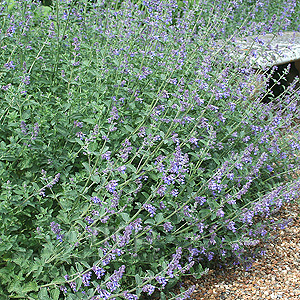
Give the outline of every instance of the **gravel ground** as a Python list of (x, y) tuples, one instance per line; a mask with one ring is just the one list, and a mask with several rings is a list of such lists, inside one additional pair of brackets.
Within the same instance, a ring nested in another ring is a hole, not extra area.
[(255, 260), (251, 269), (247, 271), (242, 267), (237, 266), (227, 267), (223, 270), (210, 270), (208, 274), (197, 280), (190, 278), (186, 278), (181, 284), (186, 288), (193, 284), (197, 287), (190, 299), (197, 300), (215, 300), (219, 299), (236, 300), (240, 300), (251, 299), (255, 300), (274, 299), (300, 299), (300, 203), (293, 203), (284, 206), (276, 216), (274, 220), (283, 218), (286, 219), (292, 218), (292, 222), (284, 229), (272, 233), (270, 241), (265, 246), (266, 254), (261, 258)]

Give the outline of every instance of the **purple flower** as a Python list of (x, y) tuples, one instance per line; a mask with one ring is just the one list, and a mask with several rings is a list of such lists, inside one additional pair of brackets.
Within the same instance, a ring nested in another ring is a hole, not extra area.
[(123, 174), (125, 174), (126, 166), (121, 166), (116, 170), (119, 172)]
[(146, 135), (146, 129), (148, 128), (144, 127), (142, 127), (138, 130), (140, 131), (136, 134), (140, 137), (145, 137)]
[(213, 258), (214, 254), (214, 253), (215, 252), (208, 252), (207, 257), (210, 262)]
[(247, 142), (251, 139), (250, 136), (247, 136), (243, 138), (243, 142)]
[(212, 233), (211, 238), (210, 236), (209, 242), (211, 245), (215, 245), (216, 243), (215, 239), (216, 235), (216, 233)]
[(249, 210), (244, 213), (242, 215), (240, 219), (243, 223), (248, 223), (250, 226), (253, 222), (254, 212)]
[(164, 230), (167, 232), (171, 231), (173, 229), (173, 225), (172, 227), (171, 222), (167, 222), (163, 224)]
[(71, 288), (73, 291), (73, 292), (77, 292), (76, 282), (70, 282), (69, 284)]
[(87, 135), (85, 134), (80, 131), (76, 133), (76, 135), (79, 139), (80, 137), (80, 140), (84, 140), (82, 139)]
[(130, 237), (133, 229), (136, 233), (141, 230), (142, 230), (141, 222), (142, 222), (141, 218), (139, 218), (137, 219), (126, 226), (124, 232), (123, 230), (123, 235), (119, 235), (118, 238), (119, 241), (118, 244), (120, 247), (124, 247), (130, 240)]
[(106, 141), (110, 141), (111, 140), (107, 137), (109, 136), (104, 135), (103, 134), (102, 139)]
[(188, 172), (187, 166), (189, 161), (188, 154), (183, 154), (181, 150), (179, 144), (176, 148), (176, 152), (173, 153), (174, 158), (175, 159), (171, 161), (171, 165), (170, 172), (178, 174), (179, 173), (183, 173)]
[(121, 192), (119, 193), (115, 191), (113, 193), (113, 197), (111, 201), (111, 208), (115, 208), (119, 205), (119, 201), (121, 196)]
[(189, 262), (191, 262), (194, 256), (198, 256), (200, 253), (200, 251), (196, 248), (189, 247), (188, 249), (190, 253), (189, 259), (188, 257)]
[(203, 233), (205, 226), (203, 223), (200, 222), (195, 225), (198, 227), (199, 231), (199, 233)]
[(106, 290), (100, 288), (100, 287), (99, 285), (96, 289), (99, 294), (98, 297), (99, 295), (100, 299), (106, 300), (107, 299), (111, 296), (111, 293)]
[(45, 197), (46, 196), (45, 192), (45, 188), (42, 188), (39, 193), (40, 196)]
[(112, 123), (113, 121), (114, 120), (118, 120), (119, 118), (118, 111), (116, 107), (114, 106), (113, 106), (111, 111), (110, 114), (111, 116), (108, 120), (109, 123)]
[(181, 270), (182, 268), (180, 264), (179, 265), (179, 261), (181, 257), (182, 252), (182, 248), (180, 247), (179, 246), (176, 250), (176, 253), (172, 255), (173, 260), (169, 263), (168, 268), (167, 275), (169, 275), (171, 279), (172, 278), (174, 277), (173, 271), (177, 269)]
[(72, 45), (74, 46), (74, 50), (76, 51), (80, 50), (80, 42), (76, 36), (75, 38), (74, 36)]
[(125, 270), (125, 265), (122, 265), (117, 272), (116, 269), (113, 274), (113, 275), (110, 276), (109, 280), (111, 280), (106, 283), (106, 287), (112, 292), (116, 290), (120, 285), (119, 282), (121, 279)]
[(191, 212), (192, 213), (193, 212), (189, 206), (187, 205), (185, 205), (183, 209), (183, 212), (186, 217), (188, 217), (192, 218)]
[(224, 217), (224, 213), (225, 214), (223, 210), (220, 208), (219, 210), (218, 208), (216, 215), (219, 217)]
[(92, 198), (91, 196), (91, 201), (96, 204), (100, 204), (100, 206), (102, 206), (102, 202), (97, 196), (93, 196)]
[(109, 221), (110, 216), (108, 215), (100, 219), (101, 223), (107, 223), (108, 219)]
[(145, 230), (149, 230), (147, 232), (147, 234), (145, 238), (149, 244), (152, 244), (153, 242), (153, 231), (150, 226), (146, 226), (145, 229)]
[(11, 61), (9, 62), (4, 64), (4, 67), (9, 70), (10, 69), (15, 69), (15, 64), (14, 66), (13, 61)]
[(206, 197), (204, 196), (200, 197), (196, 196), (198, 197), (195, 197), (195, 201), (201, 206), (206, 202)]
[(198, 144), (199, 139), (198, 139), (194, 137), (193, 137), (189, 139), (189, 143), (190, 142), (198, 147), (199, 147)]
[(99, 279), (105, 274), (105, 270), (100, 267), (94, 266), (93, 265), (92, 269), (97, 277), (97, 279)]
[(164, 183), (168, 184), (166, 185), (174, 184), (175, 182), (175, 175), (173, 174), (168, 175), (170, 176), (165, 176), (163, 177)]
[(239, 245), (237, 243), (233, 243), (231, 246), (233, 250), (237, 251), (239, 249)]
[(60, 177), (60, 173), (56, 174), (54, 178), (51, 182), (46, 185), (46, 187), (51, 188), (58, 182)]
[(215, 182), (214, 180), (210, 180), (208, 184), (208, 188), (213, 191), (218, 189), (220, 185)]
[(6, 91), (11, 87), (11, 83), (10, 83), (5, 86), (4, 84), (2, 87), (3, 90)]
[(61, 229), (59, 224), (54, 222), (51, 222), (50, 226), (53, 233), (58, 234), (60, 233), (62, 229)]
[(163, 290), (166, 285), (168, 281), (165, 277), (159, 276), (158, 276), (155, 278), (158, 283), (162, 285), (162, 288)]
[(106, 186), (107, 191), (108, 191), (112, 193), (114, 192), (117, 186), (118, 185), (117, 180), (111, 180)]
[(27, 134), (27, 129), (28, 131), (26, 123), (23, 121), (21, 121), (21, 125), (20, 125), (22, 133), (25, 135)]
[(130, 300), (138, 300), (138, 296), (137, 295), (128, 293), (128, 291), (124, 291), (124, 295), (125, 299)]
[(33, 130), (31, 140), (35, 140), (38, 135), (39, 131), (39, 127), (38, 123), (33, 124), (35, 125)]
[(243, 164), (241, 163), (236, 163), (235, 166), (237, 169), (243, 169)]
[(194, 284), (193, 286), (188, 289), (188, 290), (184, 292), (183, 296), (176, 298), (176, 300), (181, 300), (190, 299), (191, 294), (194, 292), (196, 287), (195, 286)]
[(110, 281), (106, 283), (106, 287), (112, 292), (116, 290), (120, 285), (118, 282), (114, 281)]
[(88, 217), (85, 217), (85, 219), (89, 225), (93, 223), (94, 221), (90, 216), (86, 216)]
[(181, 269), (181, 273), (183, 274), (189, 270), (195, 263), (194, 261), (190, 261), (185, 267)]
[(65, 294), (67, 294), (67, 288), (65, 286), (61, 285), (59, 288), (60, 290), (61, 291)]
[(145, 204), (144, 203), (143, 208), (149, 212), (150, 213), (150, 217), (153, 217), (154, 216), (156, 212), (156, 208), (150, 204)]
[(85, 286), (89, 286), (90, 284), (90, 279), (92, 274), (91, 270), (90, 272), (88, 272), (82, 275), (82, 281), (84, 285)]
[(177, 197), (179, 192), (178, 191), (177, 189), (173, 189), (170, 193), (172, 196)]
[(233, 180), (234, 176), (234, 173), (228, 173), (226, 176), (231, 180)]
[(60, 233), (62, 229), (61, 229), (59, 224), (54, 222), (51, 222), (50, 226), (53, 233), (57, 234), (56, 235), (57, 240), (60, 240), (58, 241), (63, 242), (63, 235), (60, 234)]
[(80, 122), (76, 120), (74, 122), (74, 127), (77, 127), (82, 128), (83, 126), (83, 122)]
[(143, 286), (142, 291), (148, 294), (149, 296), (152, 295), (155, 290), (155, 286), (154, 286), (150, 284), (147, 284)]
[(21, 81), (26, 85), (29, 85), (30, 83), (30, 75), (26, 75), (23, 79), (23, 77), (21, 77)]
[(232, 232), (236, 232), (235, 223), (234, 221), (230, 221), (226, 226), (228, 229), (234, 231)]
[(167, 190), (166, 185), (162, 185), (158, 188), (157, 192), (159, 195), (159, 196), (163, 197), (165, 194), (166, 188)]
[(138, 218), (129, 225), (134, 229), (136, 233), (142, 230), (143, 228), (141, 224), (142, 223), (142, 219), (140, 218)]
[(228, 104), (230, 108), (230, 109), (233, 113), (235, 111), (236, 103), (230, 102)]
[(123, 161), (126, 161), (128, 159), (128, 155), (131, 153), (132, 149), (130, 141), (128, 139), (124, 139), (126, 140), (122, 143), (122, 145), (124, 148), (120, 150), (120, 156)]

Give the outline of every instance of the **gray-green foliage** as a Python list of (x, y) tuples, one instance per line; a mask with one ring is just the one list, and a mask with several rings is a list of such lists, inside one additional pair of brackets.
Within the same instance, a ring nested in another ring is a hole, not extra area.
[[(27, 1), (2, 2), (0, 97), (0, 215), (0, 294), (10, 298), (45, 299), (136, 299), (146, 295), (153, 297), (153, 288), (162, 300), (180, 278), (189, 272), (198, 277), (215, 261), (235, 261), (247, 265), (251, 264), (251, 247), (277, 224), (268, 222), (267, 218), (283, 204), (297, 198), (300, 181), (292, 177), (299, 164), (299, 137), (294, 118), (300, 114), (295, 104), (299, 96), (291, 91), (270, 103), (262, 103), (263, 94), (254, 99), (250, 97), (254, 75), (252, 69), (238, 60), (234, 61), (227, 48), (216, 48), (213, 41), (227, 32), (228, 11), (219, 9), (225, 3), (208, 1), (192, 8), (169, 1), (147, 1), (136, 6), (126, 0), (117, 8), (109, 1), (99, 1), (93, 6), (87, 0), (80, 3), (66, 1), (56, 2), (49, 9)], [(239, 11), (236, 3), (226, 3), (226, 7)], [(179, 11), (182, 15), (174, 22), (174, 17)], [(181, 299), (189, 297), (183, 293)]]

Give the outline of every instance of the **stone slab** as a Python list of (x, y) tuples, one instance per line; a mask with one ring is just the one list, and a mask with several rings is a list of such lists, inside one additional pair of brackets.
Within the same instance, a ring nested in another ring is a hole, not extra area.
[(291, 62), (295, 62), (296, 67), (300, 74), (300, 32), (284, 32), (280, 34), (276, 33), (257, 36), (249, 36), (242, 39), (237, 39), (235, 43), (238, 51), (239, 49), (241, 54), (245, 53), (245, 55), (250, 52), (250, 59), (251, 63), (258, 68), (262, 68), (271, 67), (275, 65), (279, 65), (286, 64)]

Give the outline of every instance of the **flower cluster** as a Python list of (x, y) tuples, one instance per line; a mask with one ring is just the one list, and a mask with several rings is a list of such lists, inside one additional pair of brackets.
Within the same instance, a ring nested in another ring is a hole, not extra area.
[(116, 269), (111, 277), (110, 275), (109, 281), (106, 284), (107, 289), (108, 289), (112, 292), (116, 290), (120, 285), (119, 281), (120, 281), (122, 277), (125, 270), (125, 265), (122, 265), (117, 272)]
[(50, 226), (53, 233), (57, 234), (56, 235), (57, 240), (60, 240), (58, 241), (63, 242), (63, 237), (64, 237), (61, 233), (62, 229), (61, 229), (59, 224), (54, 222), (55, 221), (51, 222)]

